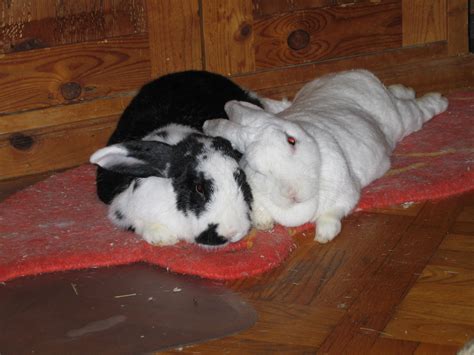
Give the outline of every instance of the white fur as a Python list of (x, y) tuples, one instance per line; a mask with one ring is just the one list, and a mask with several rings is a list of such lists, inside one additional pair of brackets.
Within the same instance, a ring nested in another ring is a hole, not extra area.
[[(200, 133), (199, 131), (191, 127), (183, 125), (171, 123), (161, 128), (157, 129), (153, 131), (149, 134), (145, 136), (142, 140), (149, 141), (158, 141), (174, 145), (178, 143), (189, 135), (193, 133)], [(166, 137), (161, 137), (159, 132), (165, 132), (167, 133)]]
[[(229, 139), (235, 147), (244, 153), (242, 163), (254, 196), (252, 221), (256, 227), (264, 229), (271, 228), (274, 222), (287, 226), (294, 226), (309, 222), (316, 222), (316, 240), (323, 243), (330, 241), (341, 231), (341, 219), (355, 207), (359, 199), (361, 188), (383, 175), (390, 168), (390, 155), (397, 142), (407, 135), (421, 128), (422, 124), (447, 108), (448, 101), (438, 93), (432, 93), (415, 100), (414, 90), (400, 85), (386, 87), (370, 72), (363, 70), (354, 70), (324, 76), (305, 85), (298, 93), (290, 106), (273, 114), (248, 103), (232, 101), (225, 105), (230, 120), (209, 120), (204, 125), (204, 133)], [(287, 142), (288, 136), (297, 139), (294, 146)], [(289, 106), (283, 103), (281, 107)]]

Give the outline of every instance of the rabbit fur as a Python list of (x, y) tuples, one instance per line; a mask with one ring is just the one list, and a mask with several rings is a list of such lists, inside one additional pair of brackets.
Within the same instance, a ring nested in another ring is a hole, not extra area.
[(365, 70), (352, 70), (327, 75), (310, 82), (299, 91), (292, 102), (273, 103), (267, 111), (246, 102), (231, 101), (224, 106), (230, 120), (209, 120), (204, 125), (204, 132), (210, 135), (223, 137), (231, 141), (235, 148), (244, 153), (241, 163), (253, 192), (252, 222), (259, 229), (269, 229), (276, 222), (286, 226), (295, 226), (310, 222), (316, 223), (316, 240), (322, 243), (332, 240), (341, 231), (341, 219), (355, 207), (360, 197), (361, 188), (383, 175), (390, 168), (390, 155), (398, 141), (409, 134), (420, 129), (424, 122), (447, 109), (448, 101), (438, 93), (430, 93), (416, 99), (414, 90), (401, 85), (384, 86), (376, 76)]
[(149, 244), (171, 245), (181, 240), (211, 247), (237, 241), (246, 235), (251, 225), (250, 214), (252, 195), (244, 173), (239, 165), (240, 154), (224, 138), (207, 136), (202, 133), (202, 125), (206, 119), (225, 117), (224, 104), (230, 100), (248, 101), (256, 105), (262, 105), (255, 95), (244, 90), (225, 77), (205, 71), (186, 71), (163, 76), (143, 86), (122, 114), (116, 127), (105, 148), (100, 149), (91, 156), (90, 162), (97, 165), (97, 194), (104, 203), (110, 204), (108, 217), (116, 226), (139, 233)]

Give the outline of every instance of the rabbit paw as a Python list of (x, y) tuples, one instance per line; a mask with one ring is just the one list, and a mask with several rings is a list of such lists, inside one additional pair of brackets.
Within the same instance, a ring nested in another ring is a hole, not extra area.
[(258, 208), (254, 207), (252, 210), (252, 222), (255, 228), (261, 230), (268, 230), (272, 229), (274, 225), (274, 221), (272, 217), (270, 216), (266, 210), (262, 208)]
[(150, 244), (157, 246), (164, 246), (173, 245), (178, 242), (178, 238), (168, 230), (164, 225), (154, 224), (144, 229), (142, 235), (145, 240)]
[(323, 215), (316, 220), (316, 233), (315, 240), (321, 243), (326, 243), (330, 241), (336, 237), (339, 233), (341, 229), (341, 220), (331, 215)]

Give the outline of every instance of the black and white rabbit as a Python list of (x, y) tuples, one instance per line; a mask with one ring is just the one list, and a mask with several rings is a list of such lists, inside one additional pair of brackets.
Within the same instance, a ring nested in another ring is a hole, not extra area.
[(202, 132), (202, 125), (206, 120), (226, 116), (223, 105), (230, 100), (247, 101), (259, 106), (263, 106), (255, 95), (244, 90), (228, 79), (220, 75), (204, 71), (184, 71), (163, 76), (143, 86), (123, 113), (106, 147), (94, 152), (89, 161), (99, 166), (97, 173), (97, 194), (105, 204), (110, 204), (108, 217), (116, 225), (125, 229), (133, 230), (151, 244), (171, 245), (181, 240), (209, 246), (215, 246), (237, 241), (244, 237), (251, 227), (250, 214), (252, 194), (244, 173), (239, 166), (240, 153), (233, 149), (230, 142), (222, 138), (206, 136)]

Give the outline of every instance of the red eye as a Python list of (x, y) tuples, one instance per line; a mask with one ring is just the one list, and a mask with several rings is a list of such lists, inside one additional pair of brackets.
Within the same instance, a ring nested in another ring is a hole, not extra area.
[(204, 192), (204, 188), (202, 184), (196, 184), (195, 186), (196, 192), (200, 193), (198, 194), (203, 194)]
[(296, 139), (294, 137), (290, 136), (287, 137), (287, 142), (291, 145), (295, 145), (296, 141)]

